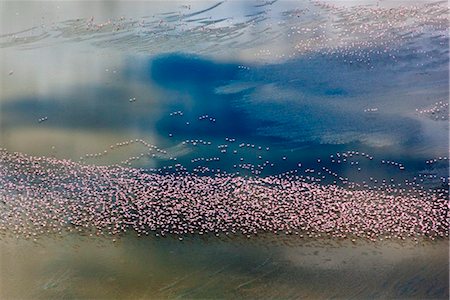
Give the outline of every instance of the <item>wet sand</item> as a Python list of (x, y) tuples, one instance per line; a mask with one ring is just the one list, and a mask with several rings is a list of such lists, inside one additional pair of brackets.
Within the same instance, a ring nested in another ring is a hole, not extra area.
[(43, 237), (36, 242), (10, 237), (2, 237), (0, 245), (0, 298), (5, 299), (137, 299), (188, 298), (264, 299), (333, 298), (359, 299), (368, 298), (393, 298), (448, 299), (449, 278), (448, 273), (448, 239), (415, 243), (409, 241), (368, 243), (364, 241), (303, 240), (298, 237), (267, 236), (249, 239), (243, 238), (223, 239), (211, 237), (201, 238), (188, 238), (181, 242), (174, 238), (137, 238), (131, 235), (126, 236), (114, 243), (110, 240), (85, 237), (72, 233), (61, 238)]

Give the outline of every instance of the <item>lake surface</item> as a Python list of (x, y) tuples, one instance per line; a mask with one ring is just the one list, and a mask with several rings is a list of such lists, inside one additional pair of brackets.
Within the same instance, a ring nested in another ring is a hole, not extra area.
[(58, 240), (45, 238), (38, 242), (7, 240), (2, 242), (2, 298), (41, 299), (82, 298), (120, 299), (139, 298), (268, 298), (272, 299), (325, 298), (411, 298), (444, 299), (448, 293), (448, 263), (443, 263), (448, 257), (448, 241), (443, 241), (433, 244), (418, 245), (407, 243), (385, 243), (377, 245), (364, 243), (311, 241), (268, 240), (252, 241), (244, 240), (194, 239), (180, 242), (176, 239), (162, 239), (126, 237), (119, 244), (75, 236), (67, 236)]
[[(160, 176), (180, 173), (203, 177), (225, 176), (267, 178), (294, 171), (301, 179), (318, 185), (381, 191), (414, 187), (448, 202), (449, 170), (449, 63), (448, 8), (443, 1), (255, 1), (133, 2), (80, 1), (60, 2), (0, 2), (0, 147), (12, 153), (55, 159), (58, 164), (68, 160), (82, 166), (118, 166)], [(180, 242), (177, 237), (138, 237), (128, 232), (112, 242), (110, 237), (88, 237), (89, 232), (78, 235), (70, 231), (56, 236), (44, 234), (33, 241), (32, 232), (22, 235), (10, 228), (17, 224), (6, 221), (0, 225), (0, 298), (301, 298), (448, 298), (448, 234), (436, 240), (379, 241), (375, 242), (316, 238), (306, 241), (295, 236), (240, 237), (224, 238), (191, 236)], [(16, 192), (11, 186), (17, 179), (4, 170), (21, 170), (20, 160), (14, 161), (9, 154), (1, 159), (0, 195), (6, 199)], [(448, 226), (448, 207), (435, 218)], [(28, 180), (27, 184), (34, 193), (40, 183)], [(54, 180), (51, 192), (63, 189)], [(8, 208), (0, 206), (2, 216), (8, 216)]]

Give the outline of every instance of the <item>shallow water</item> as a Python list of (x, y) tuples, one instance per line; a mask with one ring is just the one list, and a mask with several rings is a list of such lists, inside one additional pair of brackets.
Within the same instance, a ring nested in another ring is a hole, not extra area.
[[(342, 1), (308, 2), (288, 1), (102, 2), (23, 2), (1, 1), (0, 9), (0, 147), (30, 155), (74, 160), (82, 164), (113, 165), (147, 169), (149, 173), (163, 174), (176, 164), (182, 164), (190, 173), (211, 176), (218, 170), (238, 175), (267, 176), (293, 170), (304, 176), (311, 176), (325, 184), (346, 185), (347, 181), (382, 189), (381, 180), (403, 187), (413, 182), (430, 191), (440, 188), (448, 193), (449, 120), (448, 105), (448, 9), (442, 1)], [(0, 298), (277, 298), (448, 298), (448, 237), (438, 241), (419, 243), (364, 242), (306, 241), (274, 237), (245, 239), (187, 238), (181, 242), (176, 239), (138, 238), (127, 234), (116, 242), (68, 234), (61, 237), (41, 237), (35, 242), (3, 232), (0, 238)], [(115, 144), (140, 138), (167, 151), (150, 153), (140, 142), (122, 146)], [(372, 156), (373, 160), (358, 156), (341, 158), (348, 151), (360, 151)], [(200, 167), (207, 167), (215, 171), (203, 173)], [(405, 170), (387, 162), (400, 162)]]
[(44, 238), (36, 243), (8, 238), (3, 240), (1, 248), (2, 257), (1, 298), (49, 299), (74, 298), (104, 298), (113, 299), (158, 298), (285, 298), (293, 299), (304, 298), (424, 298), (443, 299), (448, 298), (448, 263), (443, 263), (448, 255), (447, 241), (420, 244), (389, 242), (378, 244), (305, 240), (296, 238), (258, 239), (250, 241), (239, 238), (225, 240), (190, 238), (182, 242), (171, 238), (156, 239), (152, 238), (140, 239), (128, 236), (116, 243), (106, 240), (70, 235), (59, 238)]

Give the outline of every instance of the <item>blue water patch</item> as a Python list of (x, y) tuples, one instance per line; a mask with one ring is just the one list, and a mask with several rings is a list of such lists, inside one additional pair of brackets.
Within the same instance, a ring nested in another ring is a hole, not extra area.
[(342, 96), (347, 95), (347, 91), (341, 88), (336, 88), (332, 89), (327, 89), (324, 94), (328, 96)]
[(179, 89), (187, 88), (188, 89), (201, 89), (208, 93), (218, 83), (236, 79), (238, 75), (239, 71), (237, 64), (226, 64), (218, 63), (192, 55), (178, 54), (169, 54), (154, 58), (149, 61), (149, 74), (151, 79), (156, 83), (164, 87)]
[[(349, 65), (323, 55), (306, 56), (282, 62), (267, 64), (251, 64), (239, 62), (223, 62), (197, 55), (176, 53), (130, 59), (120, 74), (121, 85), (75, 87), (58, 96), (34, 97), (15, 99), (1, 106), (7, 117), (0, 120), (4, 129), (19, 125), (39, 126), (55, 128), (115, 129), (145, 138), (147, 135), (158, 136), (164, 147), (175, 146), (186, 140), (210, 141), (212, 146), (195, 148), (177, 160), (187, 166), (195, 167), (191, 160), (200, 157), (220, 157), (220, 161), (209, 164), (233, 173), (234, 165), (242, 163), (260, 164), (268, 160), (276, 163), (265, 171), (264, 175), (282, 172), (296, 167), (298, 162), (310, 168), (317, 168), (317, 158), (328, 157), (333, 153), (359, 149), (378, 156), (408, 162), (409, 171), (417, 171), (425, 168), (423, 163), (431, 146), (424, 145), (420, 121), (410, 116), (421, 98), (408, 96), (412, 90), (400, 73)], [(374, 176), (385, 177), (392, 175), (392, 170), (374, 166), (352, 179)], [(238, 148), (239, 143), (251, 144), (263, 149), (271, 148), (270, 152)], [(332, 166), (343, 174), (355, 174), (356, 167)], [(229, 144), (227, 153), (219, 146), (227, 143), (225, 138), (237, 139), (236, 144)], [(152, 163), (163, 167), (167, 162), (163, 160)], [(38, 119), (44, 116), (50, 117), (44, 122), (38, 124)], [(322, 167), (332, 167), (329, 163), (322, 161)], [(394, 176), (405, 176), (399, 170)], [(175, 110), (183, 113), (179, 115), (172, 115)], [(128, 89), (138, 84), (139, 89)], [(375, 111), (366, 112), (369, 107)]]

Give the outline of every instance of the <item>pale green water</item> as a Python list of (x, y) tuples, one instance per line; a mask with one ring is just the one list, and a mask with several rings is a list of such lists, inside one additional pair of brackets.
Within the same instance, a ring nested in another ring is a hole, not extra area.
[(448, 241), (442, 241), (415, 245), (408, 243), (389, 242), (376, 244), (343, 242), (307, 241), (296, 238), (271, 237), (249, 240), (238, 239), (223, 241), (217, 238), (203, 239), (188, 239), (182, 242), (169, 238), (162, 239), (126, 237), (118, 242), (75, 236), (56, 239), (45, 238), (36, 242), (4, 238), (1, 244), (1, 255), (0, 299), (78, 299), (82, 298), (115, 299), (184, 298), (223, 298), (232, 299), (243, 298), (262, 299), (335, 298), (356, 299), (379, 298), (423, 298), (448, 299), (448, 263), (444, 263), (448, 255)]

